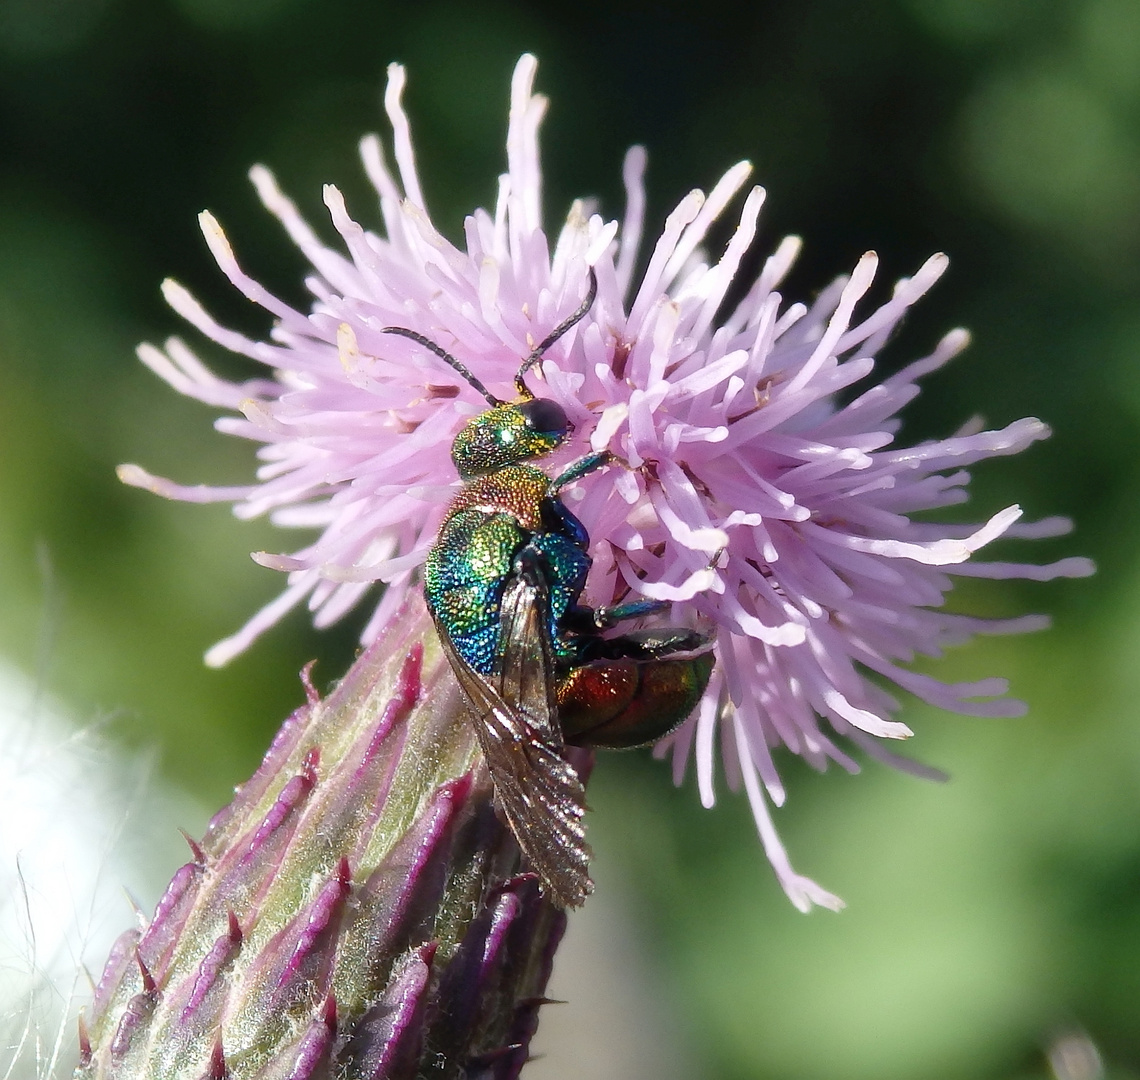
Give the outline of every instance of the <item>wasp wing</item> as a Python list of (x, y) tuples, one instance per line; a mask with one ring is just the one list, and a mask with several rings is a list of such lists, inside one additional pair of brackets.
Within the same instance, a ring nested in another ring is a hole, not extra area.
[(504, 815), (548, 896), (561, 907), (581, 905), (593, 887), (587, 868), (591, 852), (584, 838), (585, 791), (574, 769), (561, 755), (562, 743), (555, 702), (553, 660), (548, 628), (546, 584), (539, 567), (525, 557), (505, 588), (502, 604), (499, 673), (489, 678), (474, 671), (458, 653), (443, 627), (438, 632), (447, 658), (473, 708), (476, 732)]
[(514, 570), (505, 587), (502, 598), (496, 684), (502, 697), (524, 714), (532, 727), (552, 746), (562, 747), (563, 738), (557, 711), (554, 674), (554, 660), (549, 631), (549, 593), (545, 577), (535, 555), (526, 549), (516, 557)]

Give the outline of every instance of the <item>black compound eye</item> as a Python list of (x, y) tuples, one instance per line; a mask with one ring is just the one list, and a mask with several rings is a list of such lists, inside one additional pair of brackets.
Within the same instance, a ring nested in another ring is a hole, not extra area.
[(532, 431), (545, 434), (562, 435), (566, 433), (569, 426), (567, 417), (562, 407), (552, 400), (537, 398), (520, 404), (517, 408)]

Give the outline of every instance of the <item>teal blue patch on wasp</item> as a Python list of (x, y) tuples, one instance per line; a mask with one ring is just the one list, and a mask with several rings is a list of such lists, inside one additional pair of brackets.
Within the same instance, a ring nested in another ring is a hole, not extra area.
[(577, 310), (556, 326), (522, 363), (514, 380), (518, 398), (508, 403), (494, 397), (463, 364), (430, 339), (402, 327), (387, 327), (384, 332), (411, 338), (448, 364), (488, 401), (490, 408), (471, 419), (453, 440), (452, 457), (464, 485), (450, 505), (424, 567), (424, 594), (447, 658), (465, 694), (502, 811), (547, 894), (560, 906), (578, 906), (591, 890), (583, 822), (586, 795), (576, 773), (561, 754), (565, 744), (622, 748), (655, 742), (687, 718), (705, 690), (713, 665), (709, 640), (694, 630), (667, 628), (608, 638), (602, 632), (616, 622), (657, 612), (665, 605), (649, 600), (596, 610), (579, 603), (591, 566), (588, 532), (560, 498), (561, 490), (617, 460), (607, 452), (588, 454), (552, 477), (528, 461), (548, 455), (564, 443), (573, 428), (559, 403), (533, 396), (523, 378), (550, 346), (590, 312), (598, 286), (591, 268), (587, 295)]

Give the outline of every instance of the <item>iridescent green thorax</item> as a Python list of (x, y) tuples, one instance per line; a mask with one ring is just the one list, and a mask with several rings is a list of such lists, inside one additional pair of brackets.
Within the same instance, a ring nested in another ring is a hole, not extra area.
[[(474, 417), (461, 429), (453, 444), (452, 457), (461, 478), (465, 480), (487, 475), (519, 462), (543, 456), (558, 447), (567, 435), (564, 414), (551, 402), (535, 399), (528, 401), (498, 404)], [(549, 417), (545, 414), (552, 408), (557, 409), (557, 414)], [(560, 415), (562, 424), (556, 423)]]
[(550, 497), (551, 478), (534, 466), (517, 463), (469, 480), (453, 499), (424, 567), (424, 591), (433, 614), (460, 654), (475, 671), (487, 676), (494, 671), (499, 650), (500, 604), (503, 591), (514, 570), (516, 557), (526, 547), (541, 555), (547, 573), (548, 632), (556, 656), (569, 661), (574, 651), (560, 624), (566, 610), (578, 602), (590, 565), (585, 532), (558, 500)]
[(544, 472), (530, 465), (516, 465), (470, 480), (456, 496), (448, 510), (436, 542), (426, 560), (424, 574), (425, 596), (434, 615), (472, 668), (486, 675), (493, 669), (498, 646), (501, 595), (518, 552), (541, 526), (541, 506), (550, 482)]

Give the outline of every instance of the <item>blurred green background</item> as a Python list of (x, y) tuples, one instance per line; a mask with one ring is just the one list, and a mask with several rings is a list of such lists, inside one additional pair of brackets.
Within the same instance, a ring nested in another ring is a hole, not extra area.
[[(947, 433), (978, 411), (993, 425), (1036, 414), (1055, 426), (1049, 443), (978, 470), (976, 517), (1018, 500), (1032, 517), (1071, 513), (1078, 534), (1018, 552), (1036, 560), (1086, 553), (1101, 567), (1092, 581), (971, 586), (954, 603), (993, 614), (1050, 610), (1057, 627), (1043, 636), (982, 642), (932, 667), (943, 678), (1005, 674), (1032, 708), (1024, 721), (978, 721), (910, 707), (916, 753), (954, 774), (939, 787), (873, 767), (856, 779), (783, 761), (792, 797), (776, 819), (797, 866), (849, 900), (846, 913), (799, 916), (782, 896), (761, 854), (743, 798), (729, 795), (710, 813), (644, 754), (604, 759), (591, 796), (600, 879), (621, 877), (700, 1075), (719, 1080), (816, 1080), (1095, 1077), (1048, 1061), (1047, 1048), (1066, 1032), (1088, 1032), (1114, 1078), (1140, 1076), (1140, 567), (1136, 537), (1140, 462), (1140, 0), (849, 0), (531, 5), (488, 0), (396, 4), (377, 0), (0, 0), (0, 649), (130, 745), (158, 745), (167, 776), (216, 806), (253, 767), (278, 721), (300, 701), (296, 670), (313, 655), (326, 682), (345, 670), (361, 620), (318, 636), (298, 613), (221, 673), (203, 668), (200, 655), (281, 587), (278, 576), (249, 563), (250, 549), (288, 549), (299, 538), (231, 519), (226, 508), (175, 505), (117, 485), (113, 466), (128, 460), (187, 482), (240, 482), (250, 473), (251, 448), (212, 433), (209, 410), (178, 398), (132, 358), (136, 342), (185, 331), (157, 292), (166, 274), (186, 282), (224, 321), (261, 334), (269, 323), (232, 292), (208, 257), (194, 215), (211, 207), (255, 275), (300, 303), (302, 262), (257, 203), (244, 175), (253, 161), (268, 163), (313, 221), (323, 222), (320, 183), (340, 184), (358, 220), (378, 220), (354, 150), (360, 134), (385, 128), (378, 102), (388, 61), (404, 61), (421, 172), (435, 220), (456, 239), (465, 210), (492, 203), (503, 154), (509, 72), (522, 50), (540, 56), (539, 86), (554, 102), (543, 135), (548, 216), (557, 221), (572, 196), (596, 193), (609, 216), (621, 212), (620, 157), (631, 142), (648, 145), (651, 224), (693, 185), (708, 188), (729, 164), (748, 156), (769, 191), (761, 246), (795, 231), (807, 246), (786, 293), (806, 298), (872, 247), (883, 255), (885, 281), (910, 272), (933, 250), (949, 251), (953, 267), (882, 360), (898, 367), (955, 324), (972, 328), (975, 346), (932, 380), (908, 414), (907, 438)], [(236, 363), (203, 347), (224, 372)]]

